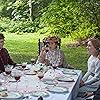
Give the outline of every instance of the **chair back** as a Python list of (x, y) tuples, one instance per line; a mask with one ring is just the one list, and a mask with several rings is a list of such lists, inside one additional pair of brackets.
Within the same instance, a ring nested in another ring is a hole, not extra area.
[(46, 45), (44, 43), (40, 41), (40, 38), (38, 41), (38, 46), (39, 54), (40, 56), (40, 52), (42, 48), (43, 47)]

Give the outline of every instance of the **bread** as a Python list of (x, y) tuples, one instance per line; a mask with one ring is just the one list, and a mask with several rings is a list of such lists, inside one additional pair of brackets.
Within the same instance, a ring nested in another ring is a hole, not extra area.
[(0, 92), (0, 96), (5, 97), (7, 97), (8, 96), (7, 92)]

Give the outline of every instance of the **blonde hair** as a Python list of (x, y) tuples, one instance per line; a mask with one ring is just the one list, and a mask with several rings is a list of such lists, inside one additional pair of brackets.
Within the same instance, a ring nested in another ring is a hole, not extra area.
[(61, 39), (57, 36), (49, 36), (44, 40), (47, 42), (49, 42), (51, 39), (53, 41), (57, 44), (61, 43)]

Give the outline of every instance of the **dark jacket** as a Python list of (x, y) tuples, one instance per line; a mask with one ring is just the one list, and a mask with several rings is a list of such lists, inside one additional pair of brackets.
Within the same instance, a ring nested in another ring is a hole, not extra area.
[(4, 65), (10, 64), (8, 65), (14, 65), (15, 64), (12, 60), (6, 48), (2, 48), (0, 51), (0, 71), (3, 72), (5, 71)]

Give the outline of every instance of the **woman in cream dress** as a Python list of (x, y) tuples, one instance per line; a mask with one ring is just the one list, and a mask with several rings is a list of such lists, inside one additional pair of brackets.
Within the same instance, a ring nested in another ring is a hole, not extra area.
[[(80, 83), (80, 87), (78, 96), (84, 96), (84, 93), (88, 92), (92, 92), (96, 91), (100, 84), (100, 57), (99, 59), (100, 53), (100, 41), (97, 39), (92, 38), (88, 40), (87, 46), (88, 52), (90, 55), (89, 59), (88, 60), (88, 69), (86, 73), (83, 77)], [(79, 98), (81, 99), (77, 99), (80, 100), (84, 100), (84, 98)]]
[(43, 47), (40, 53), (38, 60), (40, 63), (43, 63), (47, 65), (50, 65), (58, 67), (67, 67), (67, 64), (64, 53), (62, 53), (64, 52), (60, 50), (58, 45), (59, 43), (59, 38), (55, 36), (51, 36), (53, 37), (48, 37), (45, 42), (46, 43), (46, 47)]

